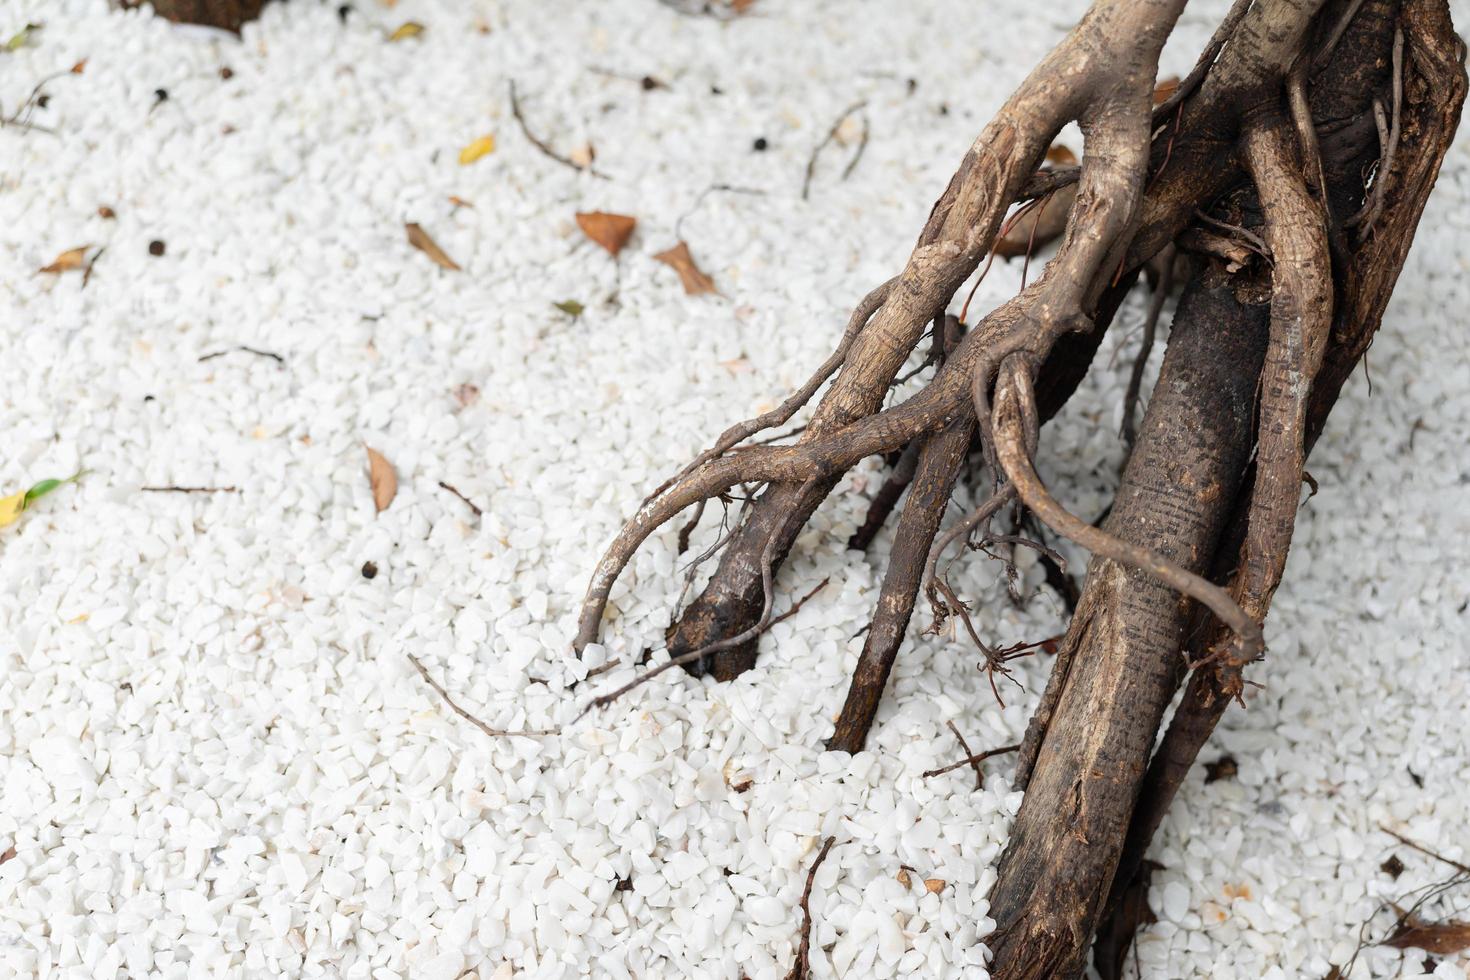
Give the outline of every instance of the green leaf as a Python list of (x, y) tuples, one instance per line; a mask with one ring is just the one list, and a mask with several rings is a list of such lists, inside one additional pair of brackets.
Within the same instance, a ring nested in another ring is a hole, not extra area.
[(585, 308), (583, 304), (573, 299), (569, 299), (560, 302), (552, 303), (554, 307), (575, 318), (580, 316), (584, 312)]
[(4, 45), (4, 49), (9, 52), (14, 52), (26, 45), (33, 33), (41, 29), (41, 24), (28, 23), (10, 38)]
[(83, 474), (81, 470), (69, 477), (64, 479), (50, 478), (40, 481), (25, 492), (25, 506), (27, 507), (36, 500), (52, 492), (62, 485), (74, 482)]

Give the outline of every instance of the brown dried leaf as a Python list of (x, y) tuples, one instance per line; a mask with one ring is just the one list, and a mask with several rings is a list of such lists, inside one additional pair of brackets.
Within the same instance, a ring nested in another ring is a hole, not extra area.
[(1157, 81), (1153, 95), (1154, 106), (1160, 105), (1176, 92), (1180, 83), (1178, 76), (1168, 76)]
[(1229, 755), (1224, 755), (1214, 762), (1205, 764), (1206, 774), (1205, 783), (1209, 784), (1223, 779), (1227, 780), (1234, 779), (1238, 772), (1238, 764), (1235, 758)]
[(1072, 166), (1078, 164), (1078, 159), (1073, 151), (1063, 143), (1056, 143), (1048, 148), (1045, 159), (1048, 164), (1055, 167)]
[(418, 224), (408, 222), (405, 226), (409, 243), (427, 254), (432, 261), (444, 268), (454, 271), (460, 271), (461, 267), (456, 264)]
[(653, 256), (655, 260), (671, 266), (678, 274), (686, 294), (693, 295), (717, 292), (714, 281), (697, 267), (686, 243), (681, 240), (674, 247)]
[(395, 468), (382, 454), (370, 447), (364, 447), (368, 456), (370, 481), (376, 510), (380, 513), (388, 508), (396, 495), (398, 484)]
[(935, 894), (943, 891), (947, 884), (946, 880), (935, 878), (925, 879), (925, 888), (928, 893)]
[(616, 256), (626, 244), (636, 226), (636, 219), (629, 216), (603, 212), (579, 212), (574, 216), (580, 228), (589, 239), (606, 249), (611, 255)]
[(906, 867), (901, 867), (896, 876), (899, 883), (906, 889), (910, 888), (912, 883), (912, 879), (909, 871)]
[(388, 38), (389, 42), (395, 42), (421, 35), (424, 31), (424, 26), (418, 22), (408, 21), (401, 25), (390, 34)]
[(87, 251), (91, 247), (90, 244), (70, 249), (60, 253), (52, 263), (41, 268), (38, 272), (56, 274), (81, 268)]
[(84, 72), (88, 59), (83, 58), (72, 66), (69, 70), (71, 74), (81, 74)]
[(1437, 923), (1425, 922), (1412, 914), (1403, 918), (1395, 931), (1381, 944), (1398, 949), (1415, 948), (1439, 955), (1451, 955), (1470, 948), (1470, 922), (1450, 920)]
[(1013, 223), (1007, 232), (997, 239), (995, 248), (996, 254), (1003, 258), (1025, 255), (1029, 251), (1034, 252), (1062, 235), (1066, 228), (1079, 185), (1074, 183), (1061, 188)]
[(467, 208), (474, 209), (474, 203), (455, 195), (451, 195), (448, 199), (451, 204), (456, 208), (462, 207)]

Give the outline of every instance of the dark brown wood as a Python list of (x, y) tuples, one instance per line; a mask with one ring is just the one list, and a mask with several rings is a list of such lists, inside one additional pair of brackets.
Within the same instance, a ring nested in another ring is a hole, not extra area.
[[(1177, 686), (1187, 607), (1177, 594), (1145, 572), (1094, 560), (1073, 623), (1062, 643), (1047, 699), (1054, 711), (1035, 717), (1028, 739), (1036, 754), (1031, 779), (990, 899), (998, 931), (987, 941), (993, 953), (992, 975), (998, 978), (1067, 977), (1078, 973), (1109, 887), (1137, 789), (1162, 715)], [(1244, 306), (1221, 275), (1189, 284), (1176, 316), (1158, 387), (1148, 409), (1106, 529), (1117, 537), (1149, 547), (1194, 572), (1204, 569), (1225, 519), (1250, 448), (1251, 408), (1268, 319), (1264, 302)]]
[(844, 703), (827, 746), (830, 751), (861, 752), (909, 623), (930, 551), (975, 430), (973, 419), (962, 418), (926, 441), (919, 458), (910, 494), (900, 519), (876, 610)]
[(244, 23), (257, 18), (266, 0), (149, 0), (156, 14), (176, 22), (200, 24), (220, 28), (238, 33)]

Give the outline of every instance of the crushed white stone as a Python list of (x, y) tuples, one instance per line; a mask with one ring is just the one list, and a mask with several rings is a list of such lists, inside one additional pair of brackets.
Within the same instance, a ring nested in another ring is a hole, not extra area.
[[(617, 586), (603, 644), (578, 663), (567, 650), (590, 566), (637, 500), (732, 420), (771, 406), (825, 356), (854, 301), (901, 264), (931, 202), (985, 118), (1081, 9), (1081, 3), (841, 5), (764, 3), (734, 24), (681, 15), (651, 0), (546, 7), (531, 0), (274, 3), (240, 38), (172, 26), (100, 0), (7, 0), (0, 35), (43, 22), (31, 43), (0, 59), (0, 108), (14, 110), (37, 80), (87, 58), (84, 73), (50, 80), (37, 131), (0, 130), (0, 487), (87, 470), (0, 536), (0, 853), (0, 960), (14, 977), (783, 977), (796, 951), (801, 888), (821, 837), (838, 838), (811, 891), (814, 976), (982, 978), (993, 870), (1019, 800), (999, 759), (977, 792), (968, 769), (926, 781), (921, 772), (957, 758), (947, 719), (979, 749), (1014, 741), (1037, 697), (1046, 663), (1022, 663), (1000, 709), (965, 642), (950, 636), (910, 640), (864, 754), (821, 753), (879, 587), (886, 537), (865, 557), (842, 548), (882, 475), (861, 466), (815, 517), (778, 580), (784, 598), (833, 582), (764, 640), (760, 666), (727, 686), (670, 673), (558, 737), (490, 739), (448, 711), (405, 660), (411, 652), (487, 725), (540, 728), (566, 721), (589, 694), (628, 680), (644, 647), (657, 648), (681, 582), (672, 531), (654, 537)], [(1360, 925), (1380, 903), (1445, 874), (1381, 833), (1380, 822), (1465, 861), (1467, 635), (1470, 349), (1459, 315), (1470, 300), (1470, 139), (1455, 144), (1372, 357), (1373, 397), (1358, 374), (1311, 463), (1323, 491), (1306, 506), (1250, 711), (1232, 710), (1205, 756), (1238, 758), (1236, 780), (1191, 779), (1156, 845), (1155, 912), (1137, 948), (1143, 977), (1320, 977), (1352, 956)], [(1046, 436), (1045, 474), (1079, 513), (1096, 514), (1115, 483), (1121, 392), (1143, 305), (1135, 296), (1107, 341), (1094, 376)], [(994, 565), (972, 556), (956, 572), (986, 631), (1006, 642), (1052, 635), (1061, 608), (1028, 565), (1024, 610), (1007, 602)], [(845, 106), (864, 98), (872, 138), (850, 179), (841, 177), (851, 139), (824, 152), (807, 202), (799, 194), (807, 156)], [(1351, 975), (1464, 977), (1465, 959), (1368, 947)], [(512, 78), (537, 133), (568, 154), (590, 143), (606, 181), (562, 168), (530, 148), (507, 108)], [(636, 214), (640, 229), (617, 263), (576, 231), (579, 209)], [(653, 254), (672, 245), (680, 233), (723, 294), (690, 298)], [(1165, 70), (1184, 71), (1224, 8), (1190, 8)], [(398, 498), (378, 515), (362, 462), (365, 442), (396, 464)], [(61, 251), (105, 246), (91, 277), (35, 274)], [(444, 271), (406, 243), (404, 223), (418, 222), (464, 270)], [(1016, 267), (994, 269), (979, 298), (992, 304), (1018, 286)], [(896, 880), (901, 864), (948, 883), (937, 895)], [(490, 132), (497, 150), (466, 167), (457, 151)], [(139, 492), (162, 484), (239, 488), (207, 495)], [(423, 36), (389, 44), (384, 35), (411, 19)], [(1408, 867), (1396, 882), (1378, 868), (1391, 852)], [(479, 521), (441, 480), (484, 508)]]

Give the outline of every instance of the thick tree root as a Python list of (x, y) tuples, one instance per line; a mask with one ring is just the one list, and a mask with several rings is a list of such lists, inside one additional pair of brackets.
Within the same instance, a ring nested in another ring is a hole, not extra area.
[[(1029, 784), (990, 901), (999, 929), (989, 940), (994, 977), (1066, 977), (1080, 971), (1123, 842), (1137, 781), (1145, 768), (1158, 723), (1177, 683), (1186, 618), (1186, 604), (1154, 575), (1095, 558), (1074, 620), (1063, 642), (1047, 698), (1051, 714), (1037, 714), (1025, 743), (1036, 753)], [(1175, 319), (1159, 385), (1149, 407), (1106, 530), (1118, 539), (1144, 545), (1197, 574), (1209, 558), (1249, 452), (1252, 398), (1266, 333), (1266, 309), (1240, 307), (1228, 283), (1189, 285)]]

